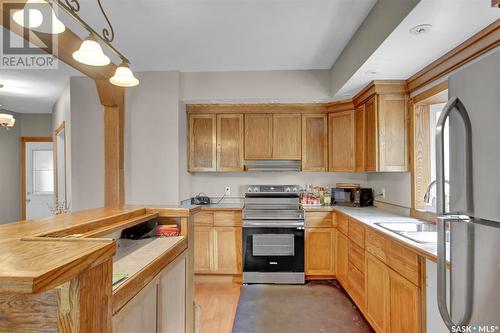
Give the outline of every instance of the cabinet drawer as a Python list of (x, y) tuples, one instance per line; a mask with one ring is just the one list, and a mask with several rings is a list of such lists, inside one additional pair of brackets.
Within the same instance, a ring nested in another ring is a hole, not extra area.
[(353, 264), (356, 268), (362, 272), (366, 271), (365, 270), (365, 257), (364, 250), (358, 246), (350, 240), (349, 241), (349, 252), (348, 254), (349, 262)]
[(365, 245), (365, 230), (363, 225), (362, 224), (351, 219), (348, 219), (349, 223), (348, 234), (349, 238), (354, 241), (357, 245), (364, 249)]
[(365, 247), (367, 251), (379, 259), (384, 262), (386, 261), (386, 241), (384, 236), (377, 232), (373, 230), (367, 229), (365, 236)]
[(333, 225), (332, 213), (330, 212), (306, 212), (306, 217), (305, 221), (306, 227), (332, 227)]
[(200, 226), (213, 226), (214, 218), (214, 216), (212, 212), (200, 212), (194, 215), (194, 221), (195, 225)]
[(420, 268), (419, 259), (417, 254), (411, 250), (406, 247), (399, 244), (393, 241), (386, 241), (386, 261), (389, 266), (398, 273), (404, 277), (417, 286), (419, 286), (420, 282), (419, 276)]
[(337, 213), (337, 220), (338, 230), (347, 236), (348, 234), (348, 218), (345, 214), (341, 213)]
[(235, 211), (215, 211), (213, 214), (213, 218), (214, 226), (240, 226), (242, 225), (241, 218), (241, 212)]
[(348, 269), (349, 293), (351, 297), (359, 308), (364, 309), (364, 303), (365, 291), (364, 287), (365, 285), (365, 279), (364, 274), (353, 265), (349, 262)]

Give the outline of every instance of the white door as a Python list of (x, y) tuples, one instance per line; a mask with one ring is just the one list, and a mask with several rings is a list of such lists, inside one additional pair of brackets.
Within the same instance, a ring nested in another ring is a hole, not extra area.
[(26, 220), (47, 217), (53, 215), (54, 203), (55, 203), (54, 182), (53, 142), (26, 142), (25, 158), (26, 164), (25, 172), (26, 186), (25, 190), (26, 210)]

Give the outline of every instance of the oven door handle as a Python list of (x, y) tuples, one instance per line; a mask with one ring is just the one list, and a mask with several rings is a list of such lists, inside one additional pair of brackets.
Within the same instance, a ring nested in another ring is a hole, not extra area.
[(304, 223), (303, 221), (299, 222), (292, 221), (282, 222), (265, 222), (247, 221), (243, 221), (243, 227), (258, 228), (296, 228), (300, 230), (304, 230)]

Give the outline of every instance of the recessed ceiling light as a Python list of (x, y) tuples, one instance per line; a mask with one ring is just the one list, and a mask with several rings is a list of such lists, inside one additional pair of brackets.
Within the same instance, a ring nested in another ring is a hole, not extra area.
[(346, 93), (341, 96), (343, 97), (347, 97), (345, 98), (350, 97), (351, 97), (354, 95), (350, 93)]
[(432, 25), (430, 24), (421, 24), (416, 26), (415, 26), (409, 30), (409, 33), (415, 35), (419, 35), (424, 34), (430, 31), (432, 27)]
[(372, 76), (380, 73), (382, 71), (378, 69), (371, 69), (373, 70), (369, 70), (365, 71), (365, 75), (367, 75)]
[(0, 89), (4, 87), (4, 85), (2, 84), (0, 84)]

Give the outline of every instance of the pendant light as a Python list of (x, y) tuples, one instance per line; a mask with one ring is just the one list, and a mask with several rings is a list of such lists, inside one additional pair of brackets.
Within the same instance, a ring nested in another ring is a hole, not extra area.
[(89, 35), (82, 43), (79, 49), (73, 53), (73, 58), (79, 62), (85, 64), (93, 66), (102, 66), (109, 65), (110, 61), (109, 57), (104, 54), (102, 48), (93, 35)]
[(117, 86), (124, 87), (133, 87), (138, 85), (139, 84), (139, 80), (135, 77), (134, 76), (130, 68), (128, 63), (124, 61), (122, 61), (122, 62), (116, 70), (114, 76), (109, 79), (110, 83)]
[[(58, 19), (53, 9), (46, 1), (42, 0), (27, 0), (25, 7), (21, 10), (14, 12), (13, 17), (14, 21), (18, 24), (26, 28), (32, 29), (32, 30), (45, 33), (58, 34), (64, 32), (66, 28), (64, 24)], [(46, 5), (51, 17), (50, 23), (51, 27), (47, 27), (48, 24), (43, 24), (44, 19), (41, 11), (35, 7), (38, 5)], [(28, 26), (24, 26), (24, 16), (25, 12), (29, 12)]]

